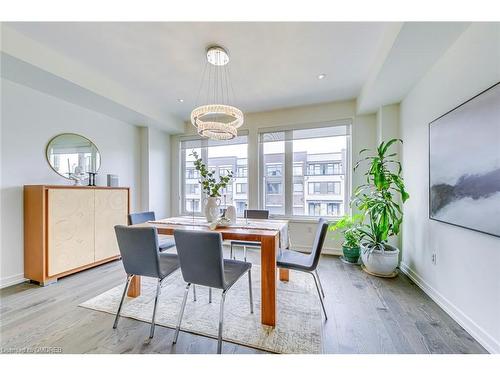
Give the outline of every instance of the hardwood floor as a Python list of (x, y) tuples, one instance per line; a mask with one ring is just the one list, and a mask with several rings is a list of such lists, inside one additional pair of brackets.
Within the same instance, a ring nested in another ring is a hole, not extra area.
[[(77, 307), (80, 303), (124, 282), (124, 272), (119, 260), (59, 280), (56, 284), (44, 288), (25, 283), (0, 290), (0, 347), (4, 353), (16, 348), (30, 348), (51, 347), (66, 353), (216, 353), (216, 340), (182, 332), (176, 345), (172, 346), (173, 330), (158, 325), (152, 342), (148, 342), (149, 324), (122, 317), (118, 330), (112, 330), (114, 315)], [(344, 264), (336, 256), (322, 256), (319, 270), (326, 296), (325, 303), (330, 319), (323, 324), (322, 343), (324, 353), (486, 353), (485, 349), (476, 341), (403, 274), (394, 279), (382, 279), (373, 277), (365, 273), (358, 267)], [(257, 350), (225, 342), (223, 346), (223, 353), (262, 353)], [(257, 264), (260, 258), (257, 250), (249, 250), (249, 260)]]

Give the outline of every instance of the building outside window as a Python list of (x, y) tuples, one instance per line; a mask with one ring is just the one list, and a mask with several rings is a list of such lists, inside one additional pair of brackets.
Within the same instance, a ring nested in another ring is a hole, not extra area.
[(260, 197), (260, 207), (270, 210), (271, 215), (291, 217), (296, 216), (341, 216), (345, 214), (346, 204), (349, 198), (347, 194), (349, 190), (346, 184), (349, 179), (343, 167), (347, 162), (349, 129), (349, 125), (338, 125), (329, 127), (287, 129), (268, 133), (264, 131), (260, 133), (260, 149), (261, 161), (259, 167), (259, 174), (262, 181)]
[(236, 192), (239, 193), (247, 193), (247, 184), (245, 183), (236, 183)]
[(246, 167), (238, 167), (236, 176), (239, 177), (247, 177), (248, 175), (248, 168)]
[(199, 188), (200, 188), (199, 184), (193, 184), (189, 183), (191, 184), (186, 184), (186, 194), (192, 195), (193, 194), (199, 194)]
[(282, 164), (277, 164), (275, 165), (267, 165), (266, 168), (267, 172), (267, 176), (282, 176)]
[(269, 182), (267, 184), (266, 193), (269, 194), (281, 194), (282, 192), (282, 185), (281, 183)]
[(293, 170), (293, 176), (302, 176), (303, 174), (303, 164), (301, 163), (294, 163)]
[[(181, 192), (182, 208), (183, 214), (191, 214), (194, 208), (196, 215), (202, 215), (204, 198), (206, 197), (198, 181), (200, 177), (198, 172), (194, 169), (194, 158), (192, 154), (193, 149), (201, 157), (208, 169), (214, 172), (214, 178), (218, 181), (219, 177), (227, 175), (231, 171), (246, 171), (248, 167), (247, 162), (248, 158), (247, 151), (247, 135), (241, 135), (230, 141), (216, 141), (198, 138), (182, 139), (180, 143), (181, 153), (180, 157), (183, 164), (181, 169), (184, 173), (181, 177)], [(241, 172), (239, 177), (238, 173), (234, 173), (231, 183), (226, 188), (221, 190), (222, 199), (222, 205), (235, 204), (238, 216), (243, 216), (244, 204), (248, 204), (247, 183), (247, 179), (246, 172)], [(240, 191), (237, 191), (237, 186), (240, 186)], [(196, 201), (193, 205), (193, 199)]]

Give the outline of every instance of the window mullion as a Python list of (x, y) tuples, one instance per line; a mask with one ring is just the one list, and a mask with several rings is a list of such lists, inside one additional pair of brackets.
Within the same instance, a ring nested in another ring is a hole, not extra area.
[(285, 208), (285, 216), (290, 218), (293, 214), (293, 131), (289, 130), (285, 132), (285, 155), (284, 178), (284, 186)]

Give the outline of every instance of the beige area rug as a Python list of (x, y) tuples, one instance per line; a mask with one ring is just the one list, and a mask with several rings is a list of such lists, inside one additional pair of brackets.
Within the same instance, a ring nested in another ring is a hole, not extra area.
[[(224, 311), (224, 321), (223, 340), (258, 349), (276, 353), (316, 354), (321, 352), (321, 332), (322, 318), (319, 301), (312, 276), (298, 272), (291, 272), (289, 283), (278, 282), (278, 302), (277, 324), (274, 329), (260, 324), (260, 307), (261, 303), (260, 284), (260, 266), (253, 265), (252, 272), (254, 307), (254, 314), (250, 314), (247, 275), (243, 276), (231, 289), (227, 294)], [(213, 290), (213, 303), (208, 303), (208, 288), (197, 286), (197, 301), (194, 302), (191, 288), (181, 327), (182, 331), (209, 337), (217, 338), (220, 290)], [(156, 324), (175, 329), (186, 284), (182, 278), (181, 273), (177, 271), (164, 281), (157, 307)], [(156, 285), (156, 279), (142, 277), (142, 295), (137, 298), (126, 297), (122, 310), (121, 316), (151, 323)], [(123, 291), (124, 284), (107, 291), (81, 304), (80, 306), (99, 311), (115, 314)]]

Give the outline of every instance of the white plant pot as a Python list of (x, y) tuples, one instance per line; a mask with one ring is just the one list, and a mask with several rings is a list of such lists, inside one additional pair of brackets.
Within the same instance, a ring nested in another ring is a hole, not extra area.
[(205, 199), (205, 215), (208, 222), (211, 223), (215, 221), (219, 218), (220, 212), (220, 199), (217, 197), (209, 197)]
[(386, 249), (385, 251), (375, 250), (370, 253), (366, 244), (361, 244), (361, 257), (362, 261), (368, 272), (378, 275), (383, 276), (389, 276), (393, 274), (397, 267), (399, 262), (399, 256), (400, 250), (397, 248), (389, 245), (385, 245)]

